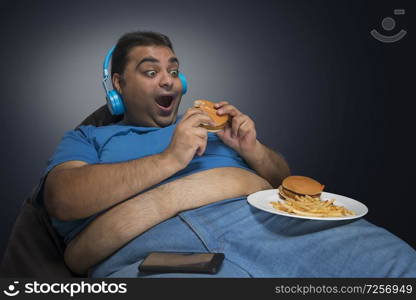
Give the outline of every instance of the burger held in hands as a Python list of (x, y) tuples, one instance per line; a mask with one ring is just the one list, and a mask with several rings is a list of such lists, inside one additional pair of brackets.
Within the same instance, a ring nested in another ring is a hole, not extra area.
[(196, 100), (195, 99), (193, 106), (207, 113), (210, 118), (211, 118), (215, 125), (213, 126), (208, 125), (210, 124), (201, 124), (201, 127), (205, 128), (210, 132), (217, 132), (223, 129), (230, 118), (228, 114), (222, 115), (221, 116), (217, 114), (217, 110), (215, 107), (215, 103), (211, 101), (207, 100), (200, 99)]

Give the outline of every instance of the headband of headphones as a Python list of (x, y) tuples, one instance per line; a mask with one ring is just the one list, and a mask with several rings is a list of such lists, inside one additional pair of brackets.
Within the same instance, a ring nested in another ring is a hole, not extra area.
[[(105, 90), (108, 109), (109, 109), (112, 115), (122, 115), (125, 111), (125, 107), (123, 103), (123, 100), (120, 94), (116, 90), (112, 88), (108, 88), (107, 84), (111, 81), (109, 69), (111, 58), (115, 48), (114, 45), (108, 52), (104, 59), (103, 66), (103, 78), (102, 83)], [(185, 76), (180, 72), (178, 76), (181, 81), (182, 85), (182, 95), (186, 94), (187, 90), (187, 81)]]

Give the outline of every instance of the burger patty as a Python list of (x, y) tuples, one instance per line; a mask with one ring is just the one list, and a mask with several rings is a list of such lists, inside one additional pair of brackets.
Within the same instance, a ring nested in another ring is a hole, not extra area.
[[(279, 194), (282, 198), (286, 199), (287, 198), (295, 199), (295, 196), (305, 196), (306, 194), (297, 193), (293, 191), (289, 190), (285, 188), (281, 185), (279, 187)], [(307, 196), (310, 196), (314, 198), (319, 198), (321, 194), (320, 192), (319, 194), (309, 195)]]

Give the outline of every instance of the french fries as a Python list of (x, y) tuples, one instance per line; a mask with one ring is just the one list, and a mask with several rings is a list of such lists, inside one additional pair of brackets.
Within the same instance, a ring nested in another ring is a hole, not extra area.
[(275, 201), (270, 202), (274, 208), (287, 213), (301, 215), (301, 216), (322, 217), (340, 217), (356, 215), (353, 211), (349, 210), (344, 207), (333, 204), (336, 199), (327, 200), (323, 201), (312, 197), (307, 195), (305, 196), (300, 196), (296, 195), (295, 199), (289, 198), (286, 199), (281, 202), (280, 201), (274, 202)]

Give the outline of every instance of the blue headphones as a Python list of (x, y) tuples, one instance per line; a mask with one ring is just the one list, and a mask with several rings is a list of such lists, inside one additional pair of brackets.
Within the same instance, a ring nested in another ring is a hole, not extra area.
[[(110, 78), (110, 74), (108, 70), (109, 65), (111, 57), (116, 46), (113, 46), (108, 52), (105, 58), (103, 65), (103, 78), (102, 82), (106, 93), (107, 104), (108, 108), (112, 115), (122, 115), (125, 111), (125, 107), (121, 95), (114, 89), (106, 87)], [(187, 82), (185, 76), (181, 73), (177, 76), (180, 78), (182, 85), (182, 96), (187, 92)]]

